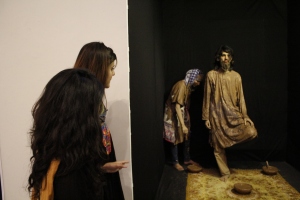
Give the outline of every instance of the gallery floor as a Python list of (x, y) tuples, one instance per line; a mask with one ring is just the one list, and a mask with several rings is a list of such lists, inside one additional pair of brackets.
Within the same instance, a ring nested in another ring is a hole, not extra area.
[[(160, 183), (159, 188), (156, 195), (156, 200), (185, 200), (186, 194), (186, 190), (187, 178), (188, 174), (187, 170), (180, 172), (175, 169), (172, 166), (165, 164), (162, 176)], [(269, 162), (269, 165), (276, 166), (279, 170), (280, 175), (292, 186), (300, 193), (300, 172), (286, 162)], [(236, 162), (229, 162), (228, 164), (230, 168), (249, 169), (261, 169), (267, 163), (256, 162), (252, 161), (250, 162), (244, 161), (240, 162), (234, 161)], [(217, 167), (212, 163), (199, 163), (205, 168)], [(186, 170), (186, 166), (185, 167)]]

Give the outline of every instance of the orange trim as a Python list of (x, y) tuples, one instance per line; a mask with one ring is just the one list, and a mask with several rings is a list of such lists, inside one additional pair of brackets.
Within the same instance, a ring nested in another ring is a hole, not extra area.
[[(54, 199), (54, 195), (53, 184), (55, 175), (57, 171), (58, 167), (60, 163), (60, 160), (59, 160), (53, 159), (55, 160), (52, 160), (48, 170), (47, 173), (47, 174), (44, 178), (42, 182), (42, 187), (40, 191), (40, 200), (52, 200)], [(35, 200), (32, 195), (31, 198), (31, 200)], [(32, 194), (34, 194), (34, 190), (33, 192)]]

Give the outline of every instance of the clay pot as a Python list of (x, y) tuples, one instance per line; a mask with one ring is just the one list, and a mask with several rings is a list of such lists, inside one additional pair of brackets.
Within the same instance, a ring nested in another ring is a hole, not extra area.
[(276, 167), (272, 166), (263, 166), (262, 169), (265, 174), (270, 175), (276, 175), (278, 171), (278, 169)]
[(187, 167), (188, 171), (194, 173), (198, 173), (202, 171), (202, 167), (201, 167), (194, 165), (188, 165)]
[(250, 194), (252, 190), (252, 185), (245, 183), (238, 183), (234, 184), (234, 187), (235, 191), (239, 193), (240, 194)]

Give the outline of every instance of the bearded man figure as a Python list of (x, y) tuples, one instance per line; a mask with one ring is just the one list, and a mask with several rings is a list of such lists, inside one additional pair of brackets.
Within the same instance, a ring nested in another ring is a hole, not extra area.
[(246, 103), (245, 103), (242, 85), (242, 80), (240, 74), (233, 70), (234, 56), (233, 50), (229, 47), (223, 44), (216, 52), (215, 57), (215, 69), (208, 72), (205, 82), (203, 105), (202, 114), (202, 118), (205, 122), (206, 127), (210, 130), (210, 144), (214, 149), (214, 153), (221, 175), (220, 181), (221, 180), (225, 182), (230, 176), (230, 171), (227, 164), (227, 160), (225, 152), (225, 148), (232, 146), (235, 144), (251, 140), (257, 136), (257, 131), (254, 126), (254, 123), (252, 122), (247, 114)]

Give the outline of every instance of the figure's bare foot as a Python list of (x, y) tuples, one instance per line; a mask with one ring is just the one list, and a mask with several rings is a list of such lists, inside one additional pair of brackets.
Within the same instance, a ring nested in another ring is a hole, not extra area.
[(188, 160), (190, 161), (185, 161), (184, 164), (187, 165), (195, 165), (199, 167), (201, 167), (200, 164), (192, 160)]
[(218, 179), (220, 180), (224, 182), (225, 182), (229, 179), (230, 175), (225, 175), (220, 178)]
[(175, 169), (177, 169), (179, 171), (184, 171), (184, 168), (178, 163), (177, 163), (173, 165)]

